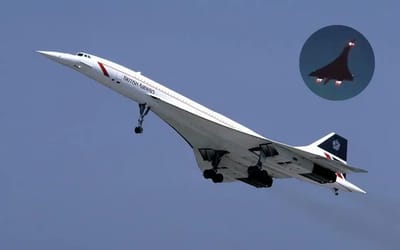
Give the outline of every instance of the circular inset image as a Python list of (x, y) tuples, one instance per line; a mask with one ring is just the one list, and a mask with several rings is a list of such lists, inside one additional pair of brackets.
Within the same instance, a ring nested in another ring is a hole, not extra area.
[(304, 44), (300, 56), (300, 72), (305, 83), (310, 90), (322, 98), (330, 100), (345, 100), (354, 97), (363, 91), (368, 85), (373, 75), (375, 64), (374, 54), (371, 46), (367, 39), (359, 32), (352, 28), (341, 25), (332, 25), (320, 29), (311, 35)]

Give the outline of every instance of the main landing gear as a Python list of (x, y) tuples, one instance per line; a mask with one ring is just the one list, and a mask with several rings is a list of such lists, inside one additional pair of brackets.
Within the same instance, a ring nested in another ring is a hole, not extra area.
[(139, 106), (139, 111), (138, 126), (134, 128), (136, 129), (134, 130), (136, 134), (139, 134), (143, 132), (143, 128), (142, 126), (144, 119), (144, 118), (148, 113), (150, 111), (150, 107), (145, 103), (140, 103)]
[(273, 182), (273, 181), (272, 177), (269, 176), (267, 171), (262, 169), (260, 162), (256, 164), (258, 165), (248, 167), (248, 171), (247, 169), (248, 174), (248, 178), (253, 181), (257, 182), (260, 187), (266, 187), (268, 188), (272, 186)]
[(273, 143), (268, 143), (266, 144), (262, 144), (255, 148), (250, 149), (250, 151), (254, 153), (254, 152), (258, 151), (260, 153), (256, 154), (259, 158), (257, 163), (253, 166), (248, 167), (247, 171), (248, 173), (248, 180), (258, 187), (271, 187), (273, 183), (273, 179), (272, 178), (268, 173), (267, 171), (262, 168), (262, 163), (266, 158), (275, 156), (279, 154), (279, 153), (276, 149), (272, 144)]
[(212, 167), (211, 169), (207, 169), (203, 171), (203, 175), (205, 179), (210, 179), (215, 183), (222, 183), (224, 178), (222, 174), (218, 172), (218, 166), (223, 156), (229, 152), (223, 150), (205, 149), (199, 149), (199, 151), (203, 159), (203, 160), (212, 162), (211, 163)]

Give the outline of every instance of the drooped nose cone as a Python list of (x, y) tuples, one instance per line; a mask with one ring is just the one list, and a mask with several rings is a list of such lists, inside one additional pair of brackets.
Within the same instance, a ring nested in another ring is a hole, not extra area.
[(39, 53), (45, 56), (50, 59), (66, 66), (72, 67), (77, 61), (77, 59), (75, 55), (73, 55), (65, 53), (50, 51), (36, 51)]

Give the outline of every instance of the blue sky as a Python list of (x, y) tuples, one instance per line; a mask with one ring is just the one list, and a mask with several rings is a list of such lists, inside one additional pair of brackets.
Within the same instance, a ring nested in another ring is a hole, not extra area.
[[(5, 1), (0, 10), (1, 49), (0, 134), (0, 249), (205, 249), (240, 249), (335, 248), (396, 249), (400, 227), (398, 165), (399, 118), (397, 109), (399, 104), (398, 64), (400, 37), (397, 31), (399, 4), (395, 1), (367, 3), (363, 1), (338, 1), (326, 3), (319, 1), (273, 1), (267, 4), (262, 1), (129, 1), (45, 1), (39, 2)], [(153, 114), (146, 118), (144, 135), (136, 136), (133, 131), (137, 118), (137, 105), (89, 79), (42, 57), (34, 50), (54, 50), (74, 53), (82, 50), (110, 59), (139, 71), (157, 81), (239, 122), (272, 139), (295, 145), (307, 144), (332, 131), (337, 132), (349, 139), (348, 163), (369, 170), (368, 174), (350, 175), (348, 179), (368, 191), (368, 195), (342, 194), (337, 198), (328, 190), (294, 180), (275, 181), (272, 189), (256, 189), (241, 183), (215, 185), (203, 179), (189, 147), (172, 129)], [(369, 86), (357, 97), (341, 102), (328, 101), (314, 95), (303, 83), (299, 70), (299, 55), (304, 42), (316, 29), (333, 24), (344, 24), (357, 29), (370, 41), (375, 53), (375, 73)]]

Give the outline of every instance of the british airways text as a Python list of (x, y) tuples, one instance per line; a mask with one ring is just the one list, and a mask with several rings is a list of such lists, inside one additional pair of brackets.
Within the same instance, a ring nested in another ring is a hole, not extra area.
[(147, 92), (152, 93), (150, 94), (155, 94), (155, 93), (154, 89), (150, 88), (134, 79), (131, 78), (125, 75), (124, 74), (123, 80), (133, 85), (134, 86), (136, 86), (142, 89)]

